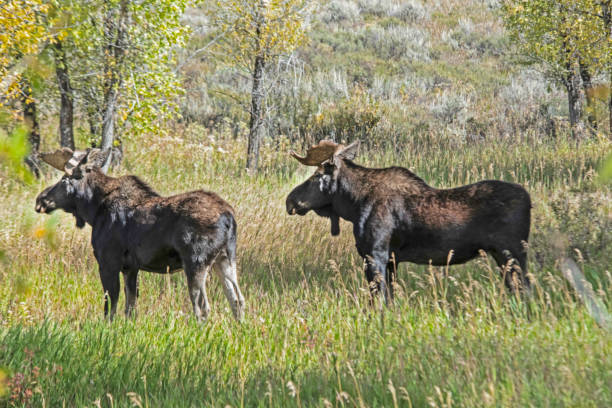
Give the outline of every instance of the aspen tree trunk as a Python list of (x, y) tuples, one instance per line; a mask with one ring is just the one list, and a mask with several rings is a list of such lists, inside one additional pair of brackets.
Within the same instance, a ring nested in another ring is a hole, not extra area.
[(58, 86), (60, 93), (60, 122), (59, 126), (60, 140), (60, 146), (69, 148), (75, 150), (73, 128), (73, 91), (70, 85), (70, 80), (67, 67), (65, 52), (59, 39), (53, 46), (55, 60), (56, 74), (58, 82)]
[[(612, 5), (610, 0), (608, 0), (601, 3), (602, 5), (602, 15), (605, 29), (608, 35), (609, 42), (612, 42)], [(609, 132), (608, 137), (612, 139), (612, 61), (608, 55), (609, 93), (608, 107), (609, 111)]]
[(594, 110), (595, 109), (592, 92), (592, 84), (591, 75), (589, 71), (587, 66), (581, 58), (579, 58), (579, 69), (586, 101), (586, 113), (587, 119), (589, 126), (593, 129), (597, 129), (597, 123)]
[[(107, 12), (104, 25), (104, 36), (107, 42), (105, 53), (105, 71), (106, 79), (104, 87), (103, 116), (102, 122), (101, 149), (112, 149), (115, 136), (115, 115), (119, 92), (122, 80), (121, 74), (122, 64), (126, 46), (127, 26), (128, 0), (123, 0), (120, 5), (120, 9), (116, 19), (114, 10), (111, 7)], [(102, 170), (106, 172), (112, 160), (112, 153), (102, 167)]]
[(264, 59), (262, 56), (256, 56), (253, 74), (253, 79), (252, 96), (250, 118), (250, 126), (247, 159), (247, 170), (256, 171), (258, 167), (258, 162), (260, 146), (262, 135), (262, 122), (263, 110), (264, 92), (263, 81)]
[(248, 171), (257, 171), (258, 165), (259, 153), (262, 136), (263, 108), (265, 93), (263, 78), (265, 66), (265, 51), (262, 47), (261, 37), (265, 22), (263, 13), (266, 6), (264, 1), (260, 0), (257, 11), (258, 15), (256, 17), (257, 24), (256, 29), (256, 37), (258, 44), (253, 68), (250, 117), (249, 136), (246, 167)]
[(572, 134), (574, 138), (578, 137), (576, 130), (577, 126), (580, 121), (581, 114), (579, 104), (579, 97), (580, 99), (579, 88), (577, 82), (577, 76), (573, 71), (568, 74), (568, 76), (566, 79), (565, 84), (568, 96), (568, 103), (569, 117)]
[(21, 79), (21, 87), (22, 97), (21, 101), (23, 112), (23, 119), (28, 131), (28, 140), (30, 148), (30, 152), (25, 159), (25, 162), (32, 172), (37, 178), (40, 176), (38, 153), (40, 145), (40, 129), (36, 112), (36, 103), (32, 97), (31, 86), (29, 82), (24, 78)]

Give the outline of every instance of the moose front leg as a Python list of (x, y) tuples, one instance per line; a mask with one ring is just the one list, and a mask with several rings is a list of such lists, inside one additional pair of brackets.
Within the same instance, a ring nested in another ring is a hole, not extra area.
[(384, 251), (371, 251), (371, 253), (365, 256), (365, 271), (367, 280), (368, 280), (372, 302), (381, 293), (386, 304), (388, 304), (391, 297), (387, 283), (387, 274), (388, 252)]
[(130, 270), (124, 271), (123, 275), (124, 281), (125, 305), (125, 313), (126, 317), (130, 317), (134, 314), (136, 302), (138, 295), (138, 287), (137, 283), (138, 273), (138, 269), (134, 270)]
[(118, 301), (120, 287), (119, 276), (120, 271), (119, 268), (115, 268), (108, 266), (99, 265), (100, 276), (104, 292), (104, 316), (112, 321), (116, 312), (116, 309)]

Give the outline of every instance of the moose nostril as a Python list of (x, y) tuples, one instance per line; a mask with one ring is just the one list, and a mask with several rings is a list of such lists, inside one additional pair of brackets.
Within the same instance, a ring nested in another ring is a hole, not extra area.
[(287, 200), (286, 203), (286, 209), (288, 214), (290, 215), (294, 215), (296, 212), (296, 210), (294, 202), (291, 200)]

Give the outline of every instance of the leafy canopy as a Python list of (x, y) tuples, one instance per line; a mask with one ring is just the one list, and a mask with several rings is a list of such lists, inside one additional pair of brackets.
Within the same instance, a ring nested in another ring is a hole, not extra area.
[(250, 72), (254, 70), (254, 57), (259, 56), (266, 62), (280, 55), (290, 54), (297, 47), (305, 43), (308, 26), (308, 21), (307, 17), (310, 6), (309, 2), (305, 0), (218, 0), (207, 8), (207, 14), (211, 20), (211, 24), (220, 36), (215, 45), (218, 57), (224, 62)]

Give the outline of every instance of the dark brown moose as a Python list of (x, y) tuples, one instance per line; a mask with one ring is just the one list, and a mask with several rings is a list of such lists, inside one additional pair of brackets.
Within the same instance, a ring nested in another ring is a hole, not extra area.
[(87, 223), (92, 227), (91, 241), (98, 264), (105, 297), (105, 315), (112, 319), (115, 313), (120, 289), (119, 274), (123, 272), (126, 301), (125, 312), (128, 317), (132, 313), (138, 296), (137, 279), (139, 270), (161, 273), (173, 272), (182, 268), (185, 272), (194, 313), (198, 320), (206, 320), (210, 310), (206, 289), (206, 279), (208, 272), (213, 265), (224, 287), (225, 294), (237, 320), (243, 316), (244, 298), (239, 288), (236, 267), (236, 224), (232, 207), (215, 193), (199, 190), (163, 198), (136, 176), (109, 177), (100, 170), (109, 153), (96, 149), (73, 152), (65, 147), (52, 153), (41, 154), (42, 160), (65, 173), (58, 183), (43, 190), (36, 199), (36, 212), (47, 213), (61, 209), (75, 216), (77, 226), (81, 228)]
[(451, 189), (437, 189), (428, 185), (420, 178), (405, 168), (395, 167), (376, 169), (363, 167), (353, 162), (359, 146), (359, 141), (347, 146), (328, 141), (323, 141), (308, 150), (305, 158), (290, 152), (302, 164), (316, 167), (314, 174), (290, 193), (285, 201), (288, 214), (304, 215), (311, 210), (321, 216), (330, 218), (332, 235), (339, 234), (339, 217), (351, 222), (358, 252), (366, 260), (365, 274), (373, 292), (382, 292), (386, 299), (392, 298), (394, 262), (408, 261), (419, 264), (447, 265), (463, 263), (477, 256), (480, 249), (489, 252), (502, 269), (506, 285), (512, 290), (529, 287), (525, 247), (529, 236), (531, 201), (527, 190), (516, 184), (494, 180), (489, 180)]

